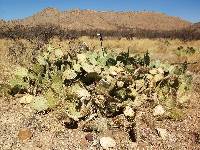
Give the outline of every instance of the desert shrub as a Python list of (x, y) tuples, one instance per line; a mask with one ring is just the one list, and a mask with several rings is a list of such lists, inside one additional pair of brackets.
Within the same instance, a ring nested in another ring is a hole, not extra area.
[(12, 43), (8, 46), (7, 50), (8, 48), (7, 56), (6, 56), (11, 63), (16, 64), (23, 66), (27, 66), (31, 65), (31, 64), (34, 59), (39, 53), (40, 49), (44, 46), (44, 43), (40, 41), (36, 40), (31, 41), (21, 40), (14, 40), (16, 41), (12, 41)]
[(189, 47), (185, 48), (181, 46), (179, 46), (175, 52), (178, 56), (187, 56), (195, 54), (197, 51), (198, 50), (192, 47)]
[(175, 117), (180, 114), (174, 114), (179, 107), (187, 103), (189, 98), (187, 94), (190, 88), (191, 78), (181, 66), (175, 66), (150, 59), (148, 51), (142, 58), (138, 55), (131, 55), (127, 52), (116, 54), (103, 49), (95, 52), (87, 51), (87, 49), (78, 49), (73, 55), (60, 49), (56, 49), (48, 45), (47, 49), (44, 49), (41, 54), (36, 57), (33, 65), (29, 68), (25, 68), (21, 67), (17, 68), (13, 74), (13, 78), (10, 82), (11, 88), (10, 92), (13, 96), (18, 93), (25, 94), (22, 98), (23, 103), (29, 103), (34, 110), (38, 111), (42, 111), (55, 108), (60, 105), (64, 106), (67, 116), (76, 121), (96, 113), (101, 116), (110, 117), (125, 113), (126, 116), (128, 109), (134, 111), (146, 103), (152, 103), (151, 107), (158, 105), (162, 105), (167, 111), (165, 117)]
[(61, 26), (53, 24), (43, 24), (32, 26), (27, 26), (21, 25), (18, 23), (12, 22), (0, 27), (0, 38), (4, 38), (19, 39), (19, 38), (31, 40), (35, 38), (45, 42), (46, 43), (53, 37), (58, 37), (61, 39), (73, 39), (78, 38), (82, 36), (96, 37), (97, 32), (98, 33), (102, 33), (105, 37), (112, 37), (120, 39), (123, 38), (132, 39), (136, 37), (137, 38), (163, 38), (176, 39), (180, 39), (185, 41), (190, 40), (199, 40), (200, 38), (200, 33), (197, 29), (189, 28), (178, 30), (163, 31), (161, 30), (154, 30), (138, 29), (140, 28), (135, 29), (120, 27), (119, 26), (117, 30), (96, 30), (98, 29), (90, 30), (79, 30), (81, 31), (64, 29)]

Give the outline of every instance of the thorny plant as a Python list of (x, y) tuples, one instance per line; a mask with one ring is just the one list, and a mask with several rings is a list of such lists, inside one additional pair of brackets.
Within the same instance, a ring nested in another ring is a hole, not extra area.
[(188, 103), (190, 86), (192, 78), (181, 66), (173, 65), (166, 63), (162, 63), (157, 60), (151, 60), (148, 52), (142, 57), (138, 55), (127, 52), (123, 52), (119, 54), (109, 52), (105, 49), (93, 52), (82, 49), (83, 50), (78, 49), (76, 53), (72, 55), (68, 52), (65, 52), (60, 49), (53, 48), (48, 44), (41, 54), (36, 57), (32, 67), (28, 68), (18, 67), (13, 74), (13, 78), (10, 82), (11, 87), (10, 92), (11, 95), (15, 95), (19, 93), (26, 94), (21, 98), (21, 102), (31, 106), (36, 112), (58, 108), (57, 106), (62, 105), (67, 116), (76, 121), (89, 117), (95, 114), (102, 117), (111, 117), (123, 114), (128, 117), (135, 118), (127, 112), (136, 110), (146, 103), (151, 103), (152, 108), (157, 105), (161, 105), (167, 110), (165, 116), (166, 117), (174, 119), (179, 119), (181, 113), (181, 109), (187, 101)]

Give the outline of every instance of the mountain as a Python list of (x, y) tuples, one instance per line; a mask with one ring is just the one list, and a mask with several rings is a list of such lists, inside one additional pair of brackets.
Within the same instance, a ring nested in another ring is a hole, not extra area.
[(200, 33), (200, 22), (196, 23), (195, 23), (190, 26), (190, 30), (191, 29), (197, 33), (197, 32)]
[(0, 19), (0, 26), (4, 25), (6, 22), (4, 20)]
[(200, 28), (200, 22), (196, 22), (198, 23), (195, 23), (191, 26), (194, 28)]
[(135, 29), (158, 30), (162, 30), (162, 31), (186, 28), (187, 27), (193, 25), (189, 22), (181, 19), (177, 17), (167, 16), (166, 14), (151, 12), (115, 12), (109, 11), (105, 12), (101, 11), (85, 10), (76, 10), (60, 11), (56, 9), (52, 8), (47, 8), (37, 13), (32, 16), (20, 20), (8, 21), (11, 23), (23, 25), (34, 26), (44, 24), (53, 24), (61, 26), (62, 28), (80, 31), (83, 30), (87, 30), (91, 29), (93, 30), (98, 29), (103, 30), (107, 30), (130, 29)]

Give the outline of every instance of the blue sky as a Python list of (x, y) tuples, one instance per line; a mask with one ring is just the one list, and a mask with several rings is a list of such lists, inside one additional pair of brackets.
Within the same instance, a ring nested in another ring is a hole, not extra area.
[(200, 0), (0, 0), (0, 18), (3, 19), (7, 20), (14, 19), (20, 19), (31, 15), (47, 7), (54, 7), (60, 10), (64, 10), (77, 8), (84, 9), (91, 9), (105, 11), (109, 10), (118, 11), (141, 11), (143, 10), (160, 12), (165, 13), (172, 16), (177, 16), (183, 19), (193, 22), (200, 22)]

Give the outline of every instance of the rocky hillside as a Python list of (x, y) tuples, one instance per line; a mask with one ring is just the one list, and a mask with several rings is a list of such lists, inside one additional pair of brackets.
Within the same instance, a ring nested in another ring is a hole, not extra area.
[(200, 32), (200, 22), (196, 23), (194, 23), (191, 27), (197, 31)]
[(91, 29), (112, 30), (122, 29), (127, 28), (136, 29), (141, 28), (139, 29), (154, 30), (168, 30), (181, 29), (187, 27), (191, 25), (191, 23), (176, 17), (172, 17), (161, 13), (147, 12), (104, 12), (88, 10), (78, 10), (60, 11), (56, 9), (52, 8), (47, 8), (31, 16), (21, 20), (12, 21), (16, 24), (33, 26), (38, 25), (49, 23), (53, 24), (58, 25), (66, 29), (76, 30), (78, 31)]

